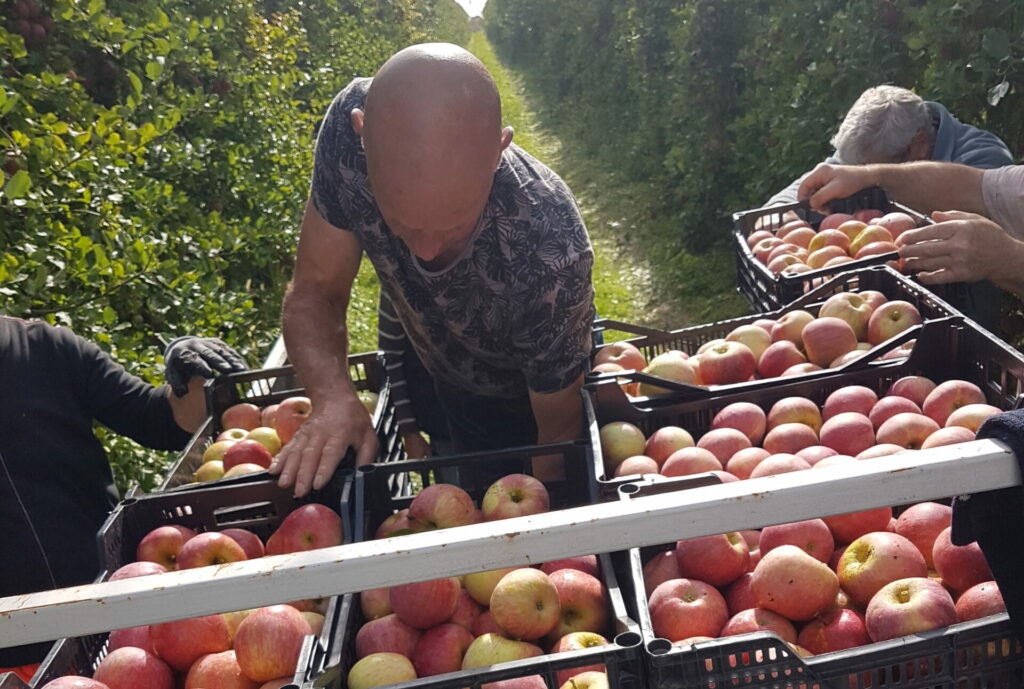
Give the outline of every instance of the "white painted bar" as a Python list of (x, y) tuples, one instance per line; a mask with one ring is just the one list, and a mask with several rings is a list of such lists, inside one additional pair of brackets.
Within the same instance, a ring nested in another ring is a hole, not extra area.
[(17, 596), (0, 599), (0, 647), (73, 636), (321, 596), (339, 594), (515, 565), (538, 563), (569, 556), (610, 551), (842, 513), (1019, 485), (1022, 480), (1015, 456), (1000, 443), (986, 440), (902, 455), (622, 501), (402, 537), (172, 573)]

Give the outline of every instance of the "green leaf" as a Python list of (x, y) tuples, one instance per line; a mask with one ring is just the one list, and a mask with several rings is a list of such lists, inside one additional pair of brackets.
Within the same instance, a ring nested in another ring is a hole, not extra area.
[(9, 113), (20, 99), (22, 97), (17, 92), (8, 97), (5, 95), (5, 101), (0, 106), (0, 116), (3, 116)]
[(123, 56), (128, 53), (138, 45), (137, 41), (132, 40), (128, 40), (123, 43), (121, 47), (121, 52)]
[(31, 178), (28, 172), (24, 170), (18, 170), (11, 178), (4, 187), (4, 196), (11, 199), (18, 199), (24, 197), (31, 185)]
[(993, 58), (999, 60), (1010, 56), (1012, 49), (1009, 35), (1005, 31), (998, 29), (989, 29), (984, 32), (982, 40), (982, 50), (987, 54)]
[(105, 6), (105, 0), (89, 0), (87, 7), (87, 13), (90, 17), (94, 16), (103, 10)]
[(152, 81), (157, 80), (163, 71), (163, 65), (155, 61), (149, 61), (145, 67), (145, 71), (148, 78)]
[(140, 78), (133, 72), (129, 70), (126, 72), (133, 89), (136, 95), (141, 95), (143, 89), (143, 85)]

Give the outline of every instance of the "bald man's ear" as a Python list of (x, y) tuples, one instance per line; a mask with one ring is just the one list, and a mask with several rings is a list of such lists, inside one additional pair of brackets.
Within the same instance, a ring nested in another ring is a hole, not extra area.
[(350, 117), (353, 128), (356, 134), (361, 136), (363, 132), (364, 120), (364, 112), (360, 109), (352, 109)]
[(511, 143), (514, 135), (514, 129), (511, 127), (505, 127), (501, 133), (501, 143), (500, 150), (504, 151)]

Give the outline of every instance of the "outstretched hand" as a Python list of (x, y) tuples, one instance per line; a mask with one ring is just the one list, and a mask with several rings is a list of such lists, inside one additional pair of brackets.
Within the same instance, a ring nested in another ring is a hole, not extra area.
[(868, 187), (875, 186), (874, 173), (870, 166), (853, 166), (822, 163), (803, 179), (798, 190), (798, 199), (802, 201), (807, 199), (812, 210), (826, 213), (830, 211), (828, 204), (834, 200), (848, 197)]
[(896, 239), (904, 266), (908, 271), (917, 273), (924, 284), (941, 284), (953, 282), (968, 282), (995, 278), (1013, 251), (1012, 245), (1015, 241), (999, 225), (980, 215), (957, 211), (932, 213), (933, 224), (905, 232)]

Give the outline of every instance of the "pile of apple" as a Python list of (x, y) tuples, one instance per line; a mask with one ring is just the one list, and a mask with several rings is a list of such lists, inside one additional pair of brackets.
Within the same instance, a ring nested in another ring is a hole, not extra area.
[(713, 418), (710, 429), (695, 442), (692, 433), (678, 426), (664, 426), (654, 431), (648, 439), (639, 427), (626, 422), (610, 422), (598, 430), (606, 475), (659, 474), (666, 476), (681, 476), (714, 471), (725, 482), (808, 469), (971, 441), (984, 420), (1003, 411), (986, 403), (983, 391), (971, 382), (953, 379), (937, 385), (925, 376), (909, 376), (896, 380), (881, 399), (872, 389), (856, 385), (843, 387), (830, 394), (821, 408), (807, 397), (788, 397), (776, 401), (767, 412), (751, 402), (736, 402), (723, 407)]
[[(600, 575), (596, 556), (589, 555), (546, 563), (537, 568), (516, 567), (362, 592), (359, 604), (365, 621), (354, 639), (357, 661), (347, 674), (348, 689), (363, 689), (539, 656), (610, 644), (603, 634), (610, 623), (607, 592)], [(470, 494), (451, 484), (435, 484), (422, 490), (406, 509), (387, 518), (376, 531), (377, 538), (547, 512), (550, 499), (545, 484), (523, 473), (502, 477), (489, 488), (477, 509)], [(559, 671), (555, 681), (567, 689), (608, 689), (608, 680), (603, 664)], [(535, 675), (485, 684), (486, 689), (547, 689), (543, 676)]]
[[(43, 689), (178, 689), (276, 689), (291, 683), (305, 636), (320, 633), (323, 625), (324, 600), (306, 600), (293, 603), (111, 631), (106, 654), (90, 679), (73, 676), (61, 677), (47, 684)], [(141, 576), (155, 576), (175, 569), (181, 570), (333, 546), (342, 544), (342, 522), (337, 513), (321, 504), (308, 504), (291, 511), (264, 545), (258, 536), (242, 528), (200, 533), (176, 524), (153, 529), (139, 542), (135, 560), (112, 573), (110, 581)]]
[[(647, 362), (642, 352), (628, 341), (614, 342), (595, 353), (593, 371), (607, 373), (636, 370), (677, 382), (710, 386), (738, 383), (757, 379), (792, 376), (842, 365), (858, 358), (871, 348), (922, 322), (922, 317), (916, 306), (903, 300), (889, 300), (879, 291), (838, 293), (828, 298), (820, 307), (817, 316), (805, 310), (789, 311), (776, 320), (763, 318), (747, 325), (737, 326), (722, 339), (711, 340), (700, 347), (692, 356), (679, 350), (670, 350), (656, 356)], [(667, 392), (664, 388), (645, 383), (623, 385), (627, 394), (645, 396)], [(914, 342), (909, 342), (902, 347), (892, 350), (880, 358), (907, 357)]]
[(917, 223), (910, 215), (900, 212), (883, 213), (875, 208), (856, 211), (853, 215), (838, 213), (830, 214), (821, 221), (817, 231), (792, 211), (788, 211), (782, 216), (783, 224), (775, 230), (757, 229), (745, 239), (756, 259), (768, 267), (773, 274), (791, 275), (843, 264), (868, 257), (897, 251), (901, 234), (916, 227)]
[(839, 651), (1005, 612), (1005, 605), (978, 544), (957, 547), (950, 542), (951, 507), (929, 501), (909, 507), (896, 519), (889, 508), (766, 527), (759, 531), (735, 532), (681, 541), (650, 559), (643, 565), (643, 580), (654, 634), (683, 647), (709, 639), (760, 631), (773, 631), (802, 656)]

